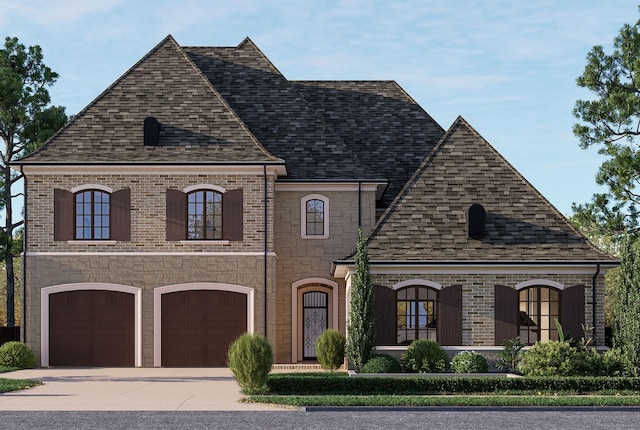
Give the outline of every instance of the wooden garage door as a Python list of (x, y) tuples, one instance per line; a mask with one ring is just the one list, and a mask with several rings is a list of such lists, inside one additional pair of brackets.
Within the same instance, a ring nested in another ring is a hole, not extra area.
[(247, 296), (241, 293), (212, 290), (190, 290), (163, 294), (161, 301), (161, 366), (217, 367), (226, 365), (226, 355), (229, 345), (241, 334), (247, 331)]
[(50, 294), (49, 299), (49, 365), (54, 366), (76, 366), (119, 367), (134, 366), (135, 347), (134, 304), (134, 294), (100, 290), (79, 290)]

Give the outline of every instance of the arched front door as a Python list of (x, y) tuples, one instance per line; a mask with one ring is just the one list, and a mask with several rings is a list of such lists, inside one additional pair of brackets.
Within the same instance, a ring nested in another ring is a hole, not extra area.
[(328, 293), (319, 291), (310, 291), (302, 294), (303, 343), (303, 359), (316, 359), (315, 346), (316, 339), (328, 328)]

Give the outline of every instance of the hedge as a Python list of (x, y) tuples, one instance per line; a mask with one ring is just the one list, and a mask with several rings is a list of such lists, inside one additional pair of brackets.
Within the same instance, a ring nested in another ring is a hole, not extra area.
[(460, 377), (454, 378), (440, 377), (406, 378), (397, 377), (389, 378), (350, 378), (344, 374), (315, 376), (308, 374), (272, 374), (267, 381), (268, 392), (272, 394), (285, 395), (331, 395), (335, 394), (366, 395), (409, 395), (483, 393), (534, 392), (563, 392), (586, 393), (610, 391), (640, 392), (640, 378), (612, 377), (524, 377), (520, 378), (484, 377)]

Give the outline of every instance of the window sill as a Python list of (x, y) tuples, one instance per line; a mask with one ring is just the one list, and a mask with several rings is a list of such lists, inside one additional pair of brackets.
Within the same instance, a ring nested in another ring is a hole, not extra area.
[(113, 245), (117, 244), (117, 240), (68, 240), (67, 243), (70, 244), (81, 244), (85, 245), (86, 244), (94, 245), (98, 244), (103, 245)]
[(310, 239), (314, 240), (323, 239), (327, 239), (330, 237), (327, 235), (302, 235), (301, 238), (304, 239)]
[(223, 244), (228, 244), (231, 242), (228, 240), (181, 240), (180, 243), (183, 244), (218, 244), (225, 245)]

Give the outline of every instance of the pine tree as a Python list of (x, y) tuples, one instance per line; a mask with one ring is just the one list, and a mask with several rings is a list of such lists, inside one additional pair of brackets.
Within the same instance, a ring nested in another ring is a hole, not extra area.
[(357, 372), (367, 362), (374, 352), (376, 336), (375, 323), (373, 290), (369, 268), (367, 245), (360, 228), (358, 234), (358, 240), (355, 261), (356, 268), (351, 285), (351, 298), (347, 329), (347, 355)]
[(620, 349), (628, 371), (634, 376), (640, 376), (640, 247), (640, 243), (637, 236), (633, 235), (626, 238), (623, 242), (621, 255), (622, 259), (619, 274), (620, 284), (616, 292), (614, 308), (614, 338), (615, 346)]

